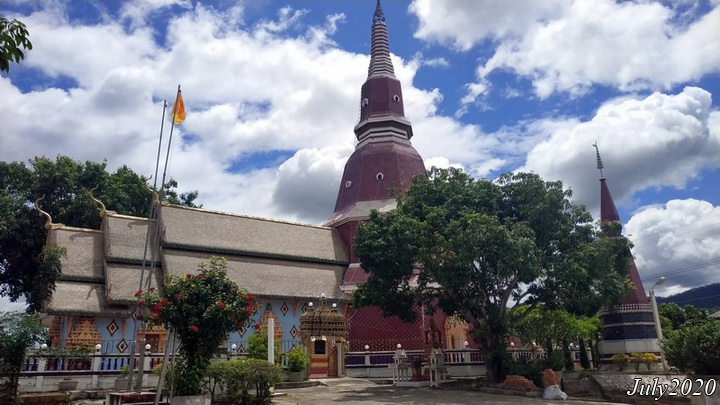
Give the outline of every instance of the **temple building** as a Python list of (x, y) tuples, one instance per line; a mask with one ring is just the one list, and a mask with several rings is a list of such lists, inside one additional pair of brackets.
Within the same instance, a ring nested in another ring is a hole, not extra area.
[[(467, 325), (457, 318), (447, 323), (444, 315), (436, 315), (434, 321), (422, 315), (415, 324), (406, 324), (395, 318), (384, 318), (378, 308), (350, 309), (349, 304), (355, 285), (368, 279), (352, 247), (357, 224), (369, 217), (370, 209), (389, 210), (396, 206), (390, 190), (404, 190), (410, 186), (413, 176), (425, 174), (423, 160), (411, 144), (412, 128), (404, 113), (401, 84), (395, 76), (390, 56), (387, 27), (379, 0), (373, 16), (371, 36), (371, 58), (367, 79), (361, 88), (360, 119), (354, 130), (358, 143), (345, 168), (334, 211), (323, 226), (317, 226), (179, 206), (154, 202), (157, 214), (153, 220), (123, 215), (105, 209), (101, 201), (93, 199), (100, 209), (102, 229), (82, 229), (55, 224), (45, 212), (48, 243), (67, 248), (67, 257), (63, 258), (55, 292), (45, 305), (53, 345), (101, 345), (104, 353), (128, 353), (131, 342), (142, 334), (136, 324), (136, 290), (161, 286), (164, 275), (196, 273), (200, 262), (215, 256), (226, 257), (228, 277), (257, 297), (262, 304), (253, 321), (263, 323), (272, 318), (275, 322), (275, 337), (283, 342), (283, 352), (297, 344), (306, 345), (313, 359), (312, 369), (314, 374), (342, 375), (342, 365), (336, 361), (345, 350), (364, 350), (365, 345), (374, 350), (393, 350), (398, 343), (409, 349), (423, 349), (425, 332), (431, 324), (443, 325), (455, 338), (446, 340), (459, 347), (466, 341)], [(302, 331), (304, 313), (304, 325), (312, 325), (313, 314), (337, 321), (338, 315), (345, 318), (347, 331), (329, 336), (324, 332)], [(167, 333), (161, 326), (145, 331), (147, 341), (155, 352), (164, 350)], [(242, 330), (229, 336), (226, 347), (242, 352), (247, 349), (247, 339), (254, 331)], [(317, 310), (311, 311), (313, 300)]]
[[(603, 340), (599, 342), (600, 363), (606, 365), (612, 364), (611, 359), (613, 355), (621, 353), (629, 354), (634, 353), (651, 353), (661, 356), (661, 352), (659, 348), (652, 307), (645, 292), (634, 260), (631, 256), (627, 273), (634, 288), (628, 292), (621, 303), (611, 307), (603, 308), (600, 313)], [(600, 170), (600, 200), (600, 222), (615, 222), (620, 223), (620, 218), (606, 181), (602, 174), (603, 165), (596, 145), (594, 145), (596, 149), (598, 170)]]
[[(155, 202), (157, 215), (152, 219), (127, 216), (106, 210), (101, 201), (96, 200), (102, 219), (102, 229), (81, 229), (54, 223), (47, 213), (48, 243), (67, 248), (55, 292), (45, 305), (53, 345), (101, 345), (104, 353), (127, 353), (131, 343), (142, 333), (138, 328), (135, 291), (161, 286), (165, 274), (196, 274), (200, 262), (217, 255), (227, 258), (227, 276), (263, 302), (253, 320), (262, 324), (274, 318), (275, 338), (282, 341), (283, 352), (300, 343), (307, 347), (313, 361), (311, 369), (315, 375), (342, 375), (344, 351), (394, 350), (400, 343), (404, 349), (426, 349), (429, 335), (444, 348), (455, 349), (475, 345), (467, 336), (469, 326), (463, 319), (438, 313), (431, 317), (423, 315), (410, 325), (394, 317), (386, 318), (377, 307), (355, 308), (350, 307), (352, 291), (368, 277), (354, 251), (353, 242), (359, 223), (368, 219), (371, 210), (387, 211), (396, 208), (394, 192), (408, 189), (414, 176), (425, 175), (424, 161), (412, 145), (413, 128), (404, 115), (404, 101), (401, 83), (395, 76), (389, 48), (388, 29), (379, 0), (373, 16), (371, 35), (371, 57), (367, 78), (360, 90), (360, 118), (353, 130), (358, 144), (345, 166), (333, 212), (322, 226), (317, 226), (179, 206)], [(659, 352), (651, 310), (633, 262), (629, 274), (635, 288), (620, 305), (605, 309), (601, 316), (604, 341), (600, 343), (601, 359), (607, 361), (614, 353)], [(601, 178), (601, 221), (620, 221), (605, 180)], [(161, 327), (154, 327), (144, 332), (153, 352), (164, 351), (167, 332)], [(253, 330), (242, 330), (228, 336), (226, 349), (244, 352)]]

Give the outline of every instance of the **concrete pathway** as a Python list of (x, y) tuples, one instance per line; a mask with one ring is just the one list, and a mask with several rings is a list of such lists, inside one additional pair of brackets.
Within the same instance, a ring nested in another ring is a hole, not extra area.
[(322, 381), (326, 386), (281, 390), (288, 395), (274, 398), (273, 403), (280, 405), (341, 404), (347, 405), (364, 404), (493, 404), (501, 405), (526, 404), (612, 404), (608, 402), (601, 402), (581, 400), (555, 401), (514, 396), (496, 395), (469, 390), (455, 389), (408, 388), (386, 385), (379, 385), (367, 380), (355, 378), (324, 379)]

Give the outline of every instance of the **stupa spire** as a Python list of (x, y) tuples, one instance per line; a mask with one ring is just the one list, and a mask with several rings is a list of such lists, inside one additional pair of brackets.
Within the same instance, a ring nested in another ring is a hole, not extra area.
[(592, 144), (596, 150), (597, 167), (600, 172), (600, 208), (601, 214), (600, 216), (601, 222), (610, 221), (620, 221), (619, 215), (602, 172), (604, 166), (601, 159), (597, 143)]
[(371, 60), (368, 71), (368, 77), (381, 76), (389, 76), (394, 77), (394, 70), (390, 57), (387, 26), (385, 22), (385, 17), (382, 8), (380, 0), (378, 0), (373, 18), (371, 41)]
[(596, 150), (597, 168), (600, 172), (600, 177), (603, 178), (605, 178), (604, 177), (602, 173), (602, 168), (603, 170), (604, 166), (601, 159), (597, 142), (596, 142), (592, 145), (594, 146)]

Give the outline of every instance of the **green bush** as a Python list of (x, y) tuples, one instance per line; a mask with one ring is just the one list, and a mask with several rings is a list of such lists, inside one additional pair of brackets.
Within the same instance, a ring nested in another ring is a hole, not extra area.
[(255, 359), (237, 359), (212, 363), (208, 370), (208, 375), (211, 389), (219, 389), (224, 398), (218, 403), (239, 404), (271, 404), (270, 388), (280, 380), (280, 368), (263, 360)]
[(651, 371), (652, 365), (658, 361), (658, 357), (652, 353), (632, 353), (630, 358), (630, 362), (634, 365), (636, 371), (640, 371), (640, 366), (644, 363), (648, 371)]
[(41, 323), (39, 317), (15, 312), (0, 312), (0, 376), (4, 377), (0, 379), (0, 403), (14, 403), (17, 399), (17, 392), (20, 374), (25, 359), (26, 349), (43, 340), (46, 335), (46, 328)]
[(624, 371), (631, 359), (631, 357), (624, 353), (620, 353), (616, 354), (611, 357), (611, 361), (618, 367), (619, 371)]
[[(267, 325), (263, 324), (258, 327), (253, 335), (250, 336), (248, 340), (248, 357), (261, 360), (266, 360), (268, 354), (267, 339)], [(275, 339), (275, 351), (274, 349), (275, 364), (279, 364), (282, 358), (281, 347), (281, 339)]]
[(562, 370), (564, 366), (564, 360), (561, 352), (554, 352), (545, 358), (529, 359), (530, 360), (523, 359), (511, 362), (510, 367), (510, 374), (522, 376), (532, 381), (537, 387), (542, 387), (544, 370), (549, 368), (558, 371)]
[(292, 372), (297, 372), (305, 370), (310, 363), (310, 358), (305, 352), (302, 347), (298, 346), (294, 346), (286, 355), (287, 359), (288, 370)]
[(720, 375), (720, 322), (712, 320), (700, 323), (685, 325), (678, 330), (670, 331), (660, 343), (668, 363), (684, 372), (689, 372), (700, 375)]

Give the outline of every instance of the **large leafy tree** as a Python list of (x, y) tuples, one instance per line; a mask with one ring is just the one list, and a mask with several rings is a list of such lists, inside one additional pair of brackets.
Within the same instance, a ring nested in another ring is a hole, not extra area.
[[(45, 157), (37, 157), (29, 161), (29, 165), (18, 162), (0, 162), (0, 295), (6, 296), (15, 301), (25, 296), (30, 313), (37, 311), (53, 291), (55, 280), (59, 272), (59, 260), (63, 250), (45, 247), (47, 232), (44, 228), (44, 220), (33, 207), (35, 201), (44, 196), (39, 205), (50, 214), (54, 222), (70, 226), (99, 229), (101, 222), (98, 207), (91, 201), (88, 191), (96, 187), (95, 195), (110, 209), (126, 215), (147, 216), (150, 205), (151, 197), (145, 185), (148, 179), (123, 166), (112, 173), (108, 173), (106, 163), (76, 161), (66, 156), (58, 156), (54, 161)], [(171, 180), (163, 189), (163, 196), (171, 203), (194, 206), (198, 192), (178, 195), (175, 189), (177, 183)]]
[(571, 191), (563, 189), (561, 182), (546, 182), (537, 175), (527, 173), (507, 174), (494, 181), (474, 180), (462, 171), (433, 169), (427, 177), (417, 177), (406, 193), (398, 197), (397, 209), (386, 213), (372, 212), (369, 221), (360, 225), (354, 246), (364, 269), (370, 273), (368, 281), (358, 287), (354, 296), (355, 306), (378, 305), (386, 315), (396, 315), (406, 321), (413, 321), (419, 304), (451, 314), (457, 312), (470, 323), (472, 337), (484, 352), (489, 377), (496, 381), (503, 377), (506, 339), (513, 323), (522, 320), (524, 314), (515, 314), (520, 304), (526, 305), (529, 313), (540, 303), (549, 309), (564, 308), (571, 313), (592, 315), (603, 305), (617, 302), (628, 289), (626, 270), (629, 252), (627, 240), (615, 234), (597, 233), (585, 208), (570, 202)]
[(25, 56), (22, 49), (28, 50), (32, 50), (32, 44), (28, 38), (29, 33), (24, 23), (15, 19), (9, 20), (0, 16), (0, 71), (9, 72), (11, 62), (19, 63)]

